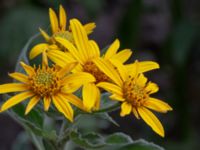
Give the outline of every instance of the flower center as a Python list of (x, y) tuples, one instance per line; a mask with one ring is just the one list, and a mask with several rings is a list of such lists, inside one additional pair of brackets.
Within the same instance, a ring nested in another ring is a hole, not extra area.
[(59, 82), (60, 80), (56, 75), (54, 72), (55, 72), (55, 68), (48, 68), (44, 69), (38, 68), (40, 69), (37, 69), (35, 74), (31, 77), (29, 78), (30, 84), (30, 88), (38, 95), (43, 97), (44, 96), (48, 96), (53, 95), (59, 91), (61, 87)]
[(142, 88), (141, 86), (137, 84), (135, 79), (130, 77), (124, 84), (123, 89), (123, 91), (125, 99), (135, 107), (138, 107), (143, 105), (144, 101), (146, 101), (148, 99), (149, 95), (145, 90), (143, 86)]
[(99, 69), (92, 61), (89, 61), (85, 63), (83, 67), (83, 69), (84, 71), (89, 73), (93, 75), (96, 79), (96, 83), (109, 81), (109, 77), (108, 77), (101, 71)]

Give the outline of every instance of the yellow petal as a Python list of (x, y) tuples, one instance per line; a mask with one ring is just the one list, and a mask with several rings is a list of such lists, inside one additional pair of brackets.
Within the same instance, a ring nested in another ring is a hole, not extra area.
[(71, 53), (73, 57), (77, 59), (77, 61), (78, 61), (83, 64), (84, 57), (83, 59), (77, 50), (72, 43), (65, 39), (60, 37), (56, 37), (55, 40), (62, 45)]
[(32, 97), (33, 95), (34, 97), (34, 93), (32, 92), (27, 91), (29, 92), (24, 92), (16, 95), (7, 100), (2, 106), (0, 111), (2, 112), (10, 108), (11, 107), (12, 107), (17, 104), (27, 99), (28, 98)]
[(73, 69), (76, 67), (77, 63), (78, 62), (72, 62), (74, 63), (69, 63), (58, 72), (58, 75), (61, 77), (63, 77), (67, 74)]
[(84, 111), (86, 111), (86, 110), (81, 99), (80, 99), (76, 96), (72, 94), (63, 94), (59, 96), (63, 96), (64, 100), (65, 99), (72, 104), (80, 109)]
[(124, 100), (123, 96), (115, 94), (111, 94), (113, 95), (109, 96), (110, 99), (120, 101), (125, 101), (125, 98)]
[(25, 115), (27, 115), (33, 108), (40, 100), (40, 97), (39, 96), (35, 96), (32, 98), (31, 99), (28, 104), (26, 108)]
[(139, 114), (146, 123), (158, 134), (162, 137), (164, 137), (164, 130), (162, 125), (155, 115), (150, 111), (147, 109), (143, 107), (140, 107), (137, 109)]
[(154, 98), (150, 98), (144, 102), (144, 106), (151, 109), (162, 113), (167, 113), (165, 112), (169, 111), (173, 110), (171, 106), (170, 106), (166, 103), (158, 99)]
[(44, 50), (44, 52), (42, 52), (42, 67), (44, 68), (48, 67), (48, 59), (47, 54)]
[[(142, 62), (138, 62), (139, 67), (137, 68), (139, 68), (138, 73), (143, 73), (151, 70), (158, 69), (159, 68), (159, 64), (155, 62), (151, 61), (140, 61)], [(126, 65), (128, 71), (129, 70), (131, 72), (135, 66), (137, 64), (133, 63), (131, 64)]]
[(66, 101), (68, 100), (61, 98), (63, 97), (59, 95), (57, 96), (53, 96), (53, 102), (56, 107), (58, 110), (60, 112), (68, 119), (72, 122), (73, 122), (73, 113), (74, 113), (72, 108), (68, 102)]
[(9, 84), (4, 84), (0, 85), (0, 91), (1, 95), (3, 93), (18, 92), (23, 91), (29, 90), (28, 89), (27, 85), (19, 83), (7, 83)]
[(110, 59), (110, 61), (112, 64), (113, 65), (117, 68), (117, 72), (118, 71), (120, 75), (122, 80), (125, 81), (126, 81), (126, 80), (128, 77), (128, 73), (125, 66), (119, 61), (115, 59)]
[(136, 108), (133, 107), (132, 110), (133, 113), (137, 119), (140, 119), (139, 115)]
[(108, 49), (105, 55), (105, 58), (108, 59), (114, 56), (117, 52), (119, 48), (120, 44), (119, 40), (117, 38), (111, 45)]
[(39, 29), (41, 34), (48, 43), (50, 39), (49, 35), (45, 32), (45, 31), (40, 28)]
[(72, 19), (70, 22), (70, 25), (74, 39), (76, 45), (82, 58), (84, 58), (84, 62), (86, 62), (88, 59), (90, 55), (89, 47), (89, 43), (87, 35), (85, 30), (82, 24), (76, 19)]
[(132, 105), (131, 104), (127, 102), (123, 102), (121, 106), (121, 109), (120, 116), (123, 117), (131, 113), (132, 107)]
[(28, 77), (25, 75), (21, 73), (16, 72), (14, 73), (9, 73), (9, 76), (16, 80), (17, 80), (24, 83), (28, 82)]
[(30, 66), (25, 64), (24, 62), (20, 62), (21, 65), (25, 71), (28, 75), (33, 75), (35, 73), (34, 68)]
[(144, 87), (146, 85), (147, 79), (143, 74), (139, 74), (136, 81), (139, 86)]
[(100, 99), (99, 94), (99, 90), (94, 83), (87, 83), (89, 84), (85, 84), (83, 87), (83, 91), (82, 89), (83, 95), (82, 94), (83, 98), (83, 103), (85, 107), (88, 111), (94, 108), (96, 101), (99, 101)]
[(50, 8), (49, 11), (50, 22), (51, 24), (52, 33), (55, 33), (59, 31), (58, 20), (56, 14), (53, 9)]
[(97, 84), (97, 86), (102, 88), (107, 91), (113, 94), (116, 94), (122, 96), (123, 95), (122, 90), (122, 88), (114, 84), (106, 82), (101, 82)]
[(79, 83), (67, 83), (69, 84), (65, 84), (62, 88), (62, 90), (61, 88), (62, 93), (70, 94), (75, 92), (83, 85)]
[(139, 62), (136, 60), (135, 62), (131, 64), (125, 65), (125, 67), (127, 71), (128, 75), (130, 75), (130, 76), (135, 78), (135, 76), (136, 78), (139, 73), (139, 68), (140, 70), (139, 66)]
[(90, 54), (90, 58), (100, 57), (100, 50), (96, 42), (92, 40), (89, 41), (91, 51)]
[(32, 48), (29, 54), (29, 58), (32, 59), (39, 55), (40, 54), (48, 49), (48, 44), (42, 43), (40, 44), (38, 44)]
[(113, 59), (117, 60), (123, 64), (124, 63), (129, 59), (132, 54), (132, 51), (129, 49), (125, 49), (121, 51), (114, 55), (113, 56), (111, 59)]
[(96, 29), (96, 24), (94, 23), (87, 23), (89, 24), (85, 24), (84, 27), (85, 30), (87, 34), (91, 34), (93, 31), (95, 27)]
[(156, 93), (159, 89), (158, 85), (154, 83), (150, 82), (149, 81), (145, 89), (149, 94)]
[(104, 73), (112, 80), (117, 84), (117, 85), (122, 86), (122, 81), (117, 71), (116, 72), (116, 68), (115, 70), (112, 64), (111, 64), (107, 61), (103, 59), (99, 59), (101, 58), (97, 59), (94, 59), (93, 61), (98, 68)]
[(96, 80), (94, 76), (92, 74), (84, 72), (76, 72), (78, 73), (74, 73), (67, 76), (63, 79), (63, 83), (66, 84), (73, 84), (80, 85), (85, 84), (89, 82), (95, 82)]
[(43, 100), (44, 100), (44, 110), (47, 111), (48, 111), (51, 103), (51, 98), (47, 96), (45, 96)]
[(146, 72), (151, 70), (158, 69), (159, 68), (159, 64), (157, 62), (149, 61), (141, 61), (140, 63), (139, 61), (139, 66), (140, 70), (139, 68), (140, 72), (139, 70), (140, 74), (142, 72)]
[(52, 61), (61, 67), (65, 67), (67, 65), (65, 64), (71, 63), (77, 61), (74, 59), (73, 58), (71, 54), (67, 52), (63, 52), (58, 50), (52, 50), (48, 52), (47, 55), (51, 61)]
[(67, 30), (66, 29), (67, 17), (67, 15), (62, 5), (60, 5), (59, 8), (59, 15), (60, 27), (62, 30), (63, 31)]

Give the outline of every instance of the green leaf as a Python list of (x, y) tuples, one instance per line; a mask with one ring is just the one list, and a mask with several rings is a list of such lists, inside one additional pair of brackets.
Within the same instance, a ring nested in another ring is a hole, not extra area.
[(105, 139), (106, 143), (113, 145), (114, 144), (122, 144), (129, 143), (133, 142), (133, 141), (130, 136), (127, 135), (123, 133), (115, 133), (111, 135), (110, 135)]
[(99, 150), (140, 150), (165, 150), (162, 148), (152, 143), (150, 143), (142, 139), (135, 141), (132, 140), (131, 137), (123, 133), (115, 133), (111, 135), (105, 137), (93, 132), (84, 135), (79, 132), (76, 129), (75, 131), (71, 131), (70, 135), (70, 139), (76, 144), (81, 147), (86, 149)]
[(78, 131), (72, 131), (70, 134), (70, 139), (75, 143), (81, 147), (88, 149), (97, 149), (102, 147), (106, 145), (105, 144), (104, 141), (103, 141), (101, 136), (95, 133), (86, 134), (85, 136), (81, 135)]
[(125, 145), (120, 147), (121, 148), (115, 149), (118, 150), (164, 150), (163, 148), (159, 146), (154, 144), (155, 143), (150, 143), (146, 141), (141, 139), (142, 140), (138, 140), (130, 144)]
[(107, 113), (96, 113), (98, 114), (93, 114), (98, 117), (106, 120), (115, 125), (119, 127), (119, 124)]

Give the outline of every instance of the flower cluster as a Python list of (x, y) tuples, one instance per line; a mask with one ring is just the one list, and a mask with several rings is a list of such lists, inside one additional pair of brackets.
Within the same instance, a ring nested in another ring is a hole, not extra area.
[[(30, 99), (26, 109), (25, 114), (28, 114), (35, 105), (41, 101), (43, 101), (44, 109), (47, 112), (52, 102), (59, 112), (63, 114), (68, 120), (73, 121), (74, 115), (74, 111), (71, 104), (83, 111), (92, 113), (94, 111), (101, 109), (101, 94), (106, 91), (110, 93), (110, 99), (117, 101), (121, 104), (121, 111), (120, 116), (125, 116), (131, 113), (138, 119), (142, 118), (156, 133), (163, 137), (164, 135), (164, 130), (162, 125), (155, 115), (149, 110), (153, 110), (161, 113), (165, 113), (173, 109), (166, 103), (158, 99), (150, 97), (150, 95), (158, 91), (158, 86), (154, 83), (150, 82), (144, 75), (144, 72), (159, 68), (159, 66), (156, 62), (150, 61), (136, 61), (127, 65), (126, 61), (131, 57), (132, 53), (130, 49), (119, 50), (120, 44), (119, 40), (117, 39), (110, 45), (104, 54), (102, 54), (98, 45), (94, 40), (89, 39), (88, 35), (92, 33), (96, 23), (89, 23), (83, 26), (78, 19), (70, 19), (68, 29), (67, 26), (67, 16), (65, 11), (61, 5), (59, 11), (59, 18), (52, 9), (49, 9), (50, 25), (51, 23), (52, 34), (48, 35), (44, 30), (40, 29), (41, 34), (44, 38), (46, 42), (38, 44), (31, 49), (28, 58), (33, 59), (42, 54), (42, 64), (37, 67), (33, 65), (33, 67), (21, 62), (21, 65), (26, 73), (24, 74), (17, 72), (9, 74), (9, 76), (18, 81), (17, 83), (11, 83), (0, 85), (0, 93), (20, 92), (6, 101), (1, 107), (0, 111), (2, 112), (27, 99)], [(79, 97), (74, 94), (78, 89), (82, 89), (82, 96)]]

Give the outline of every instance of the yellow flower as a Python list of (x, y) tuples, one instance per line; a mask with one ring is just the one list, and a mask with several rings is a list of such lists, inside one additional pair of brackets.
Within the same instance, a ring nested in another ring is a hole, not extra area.
[[(53, 9), (50, 8), (49, 11), (49, 15), (51, 26), (52, 31), (52, 35), (50, 37), (44, 30), (40, 29), (40, 32), (47, 42), (48, 43), (42, 43), (38, 44), (31, 49), (29, 56), (30, 60), (34, 58), (43, 52), (47, 53), (52, 50), (60, 50), (65, 51), (65, 49), (64, 49), (57, 44), (55, 40), (55, 37), (61, 37), (66, 39), (73, 43), (74, 43), (73, 35), (72, 35), (70, 27), (67, 30), (67, 16), (65, 11), (61, 4), (59, 8), (59, 19)], [(92, 33), (94, 28), (96, 27), (95, 23), (89, 23), (85, 25), (84, 24), (84, 28), (88, 34)]]
[[(75, 45), (63, 38), (58, 37), (57, 36), (56, 41), (66, 48), (73, 57), (73, 59), (79, 62), (79, 65), (72, 71), (77, 72), (87, 72), (91, 74), (95, 77), (96, 81), (83, 85), (83, 103), (85, 107), (89, 110), (94, 109), (98, 110), (100, 106), (100, 91), (98, 87), (96, 85), (97, 83), (110, 80), (110, 78), (105, 74), (95, 65), (94, 61), (99, 58), (101, 57), (100, 55), (100, 50), (98, 46), (95, 41), (91, 40), (88, 39), (87, 34), (82, 24), (76, 19), (71, 19), (70, 24), (71, 28), (74, 39)], [(121, 63), (123, 63), (128, 60), (131, 55), (131, 50), (126, 49), (119, 52), (120, 53), (117, 52), (119, 48), (120, 44), (119, 45), (119, 40), (115, 40), (108, 49), (104, 56), (102, 56), (104, 60), (108, 60), (115, 65), (116, 60), (120, 62)], [(52, 61), (58, 65), (62, 67), (64, 66), (63, 62), (59, 61), (62, 60), (66, 59), (66, 53), (58, 51), (50, 51), (48, 54)], [(154, 63), (154, 68), (158, 67), (158, 65)]]
[(141, 117), (156, 133), (163, 137), (164, 137), (164, 130), (162, 125), (155, 115), (148, 109), (150, 109), (162, 113), (166, 113), (167, 111), (171, 111), (172, 109), (168, 104), (158, 99), (150, 97), (150, 95), (158, 91), (158, 87), (155, 83), (149, 82), (147, 82), (147, 78), (141, 73), (144, 69), (140, 69), (140, 63), (136, 62), (132, 64), (131, 63), (131, 68), (125, 66), (119, 63), (118, 64), (117, 70), (115, 69), (111, 69), (112, 67), (109, 62), (107, 62), (101, 59), (97, 59), (96, 61), (95, 59), (95, 63), (99, 68), (99, 69), (107, 75), (114, 83), (104, 82), (99, 83), (97, 86), (102, 88), (108, 91), (113, 94), (110, 97), (111, 99), (119, 101), (122, 103), (121, 108), (121, 112), (120, 114), (122, 117), (131, 113), (132, 112), (136, 117), (138, 119)]
[(70, 103), (81, 109), (85, 110), (83, 106), (82, 101), (76, 96), (72, 94), (74, 92), (82, 86), (82, 84), (95, 81), (94, 77), (87, 73), (80, 73), (68, 74), (78, 63), (73, 63), (69, 64), (62, 68), (55, 66), (50, 67), (44, 63), (41, 68), (40, 65), (38, 68), (29, 66), (22, 62), (21, 61), (21, 65), (27, 74), (24, 74), (17, 72), (8, 75), (19, 82), (17, 83), (11, 83), (0, 85), (0, 94), (14, 92), (22, 92), (7, 100), (1, 107), (0, 112), (4, 111), (17, 104), (29, 98), (31, 98), (26, 108), (25, 114), (28, 114), (35, 105), (42, 99), (44, 103), (44, 111), (48, 111), (49, 108), (52, 101), (55, 106), (65, 117), (71, 121), (73, 121), (73, 110)]
[[(50, 8), (49, 11), (49, 15), (51, 26), (52, 32), (52, 36), (50, 37), (44, 30), (40, 29), (40, 31), (43, 36), (46, 40), (48, 42), (52, 40), (54, 41), (55, 40), (51, 38), (57, 37), (61, 37), (67, 39), (72, 42), (73, 41), (73, 37), (70, 30), (70, 26), (68, 30), (67, 27), (67, 15), (62, 5), (60, 5), (59, 8), (59, 19), (57, 16), (54, 10)], [(85, 25), (84, 26), (84, 27), (87, 33), (88, 34), (92, 33), (94, 28), (96, 27), (95, 23), (89, 23)]]

